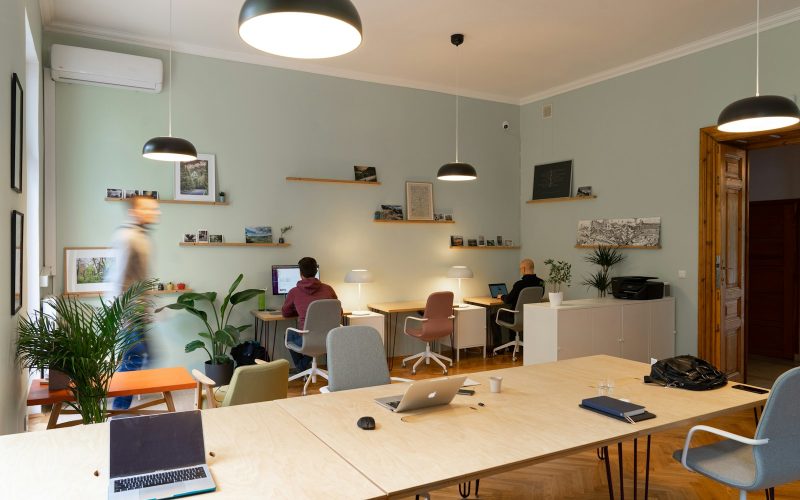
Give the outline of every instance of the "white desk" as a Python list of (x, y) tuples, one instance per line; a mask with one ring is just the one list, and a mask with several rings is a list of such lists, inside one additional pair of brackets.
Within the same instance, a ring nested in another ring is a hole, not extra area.
[[(483, 351), (483, 357), (486, 358), (486, 312), (485, 308), (472, 305), (465, 305), (461, 307), (454, 308), (454, 336), (455, 362), (459, 363), (461, 349), (473, 347), (482, 347)], [(448, 336), (441, 339), (440, 344), (450, 346), (450, 337)]]

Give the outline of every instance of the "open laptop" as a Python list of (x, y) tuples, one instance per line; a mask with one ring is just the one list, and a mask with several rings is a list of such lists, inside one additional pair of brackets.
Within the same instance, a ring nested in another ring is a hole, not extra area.
[(489, 284), (490, 297), (496, 298), (499, 295), (508, 295), (507, 287), (505, 283), (496, 283), (494, 284)]
[(110, 420), (110, 460), (108, 498), (115, 500), (164, 499), (214, 491), (216, 487), (206, 463), (201, 415), (199, 410), (195, 410)]
[(449, 404), (465, 382), (466, 376), (453, 377), (416, 381), (409, 386), (404, 394), (374, 399), (378, 404), (395, 412), (411, 411), (428, 407)]

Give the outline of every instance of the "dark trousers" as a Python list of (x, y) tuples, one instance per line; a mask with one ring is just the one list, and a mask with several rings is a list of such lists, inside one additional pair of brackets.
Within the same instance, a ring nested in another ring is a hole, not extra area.
[[(290, 349), (289, 352), (296, 369), (300, 372), (307, 370), (311, 367), (312, 359), (311, 357), (294, 351)], [(287, 334), (289, 342), (298, 346), (301, 346), (303, 342), (301, 335), (289, 330)]]
[[(136, 371), (142, 369), (146, 361), (146, 356), (148, 352), (147, 344), (140, 331), (132, 334), (142, 339), (124, 354), (122, 362), (117, 370), (119, 372)], [(114, 398), (112, 405), (112, 410), (125, 410), (129, 409), (132, 401), (132, 396), (121, 396)]]

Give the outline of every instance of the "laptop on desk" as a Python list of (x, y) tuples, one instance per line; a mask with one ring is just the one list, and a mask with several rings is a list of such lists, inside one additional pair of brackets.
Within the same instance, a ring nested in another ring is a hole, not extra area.
[(449, 404), (466, 381), (466, 376), (453, 377), (416, 381), (409, 386), (404, 394), (374, 399), (378, 404), (394, 412), (400, 412), (411, 411), (429, 407)]
[(109, 500), (161, 499), (179, 497), (214, 491), (216, 487), (206, 463), (201, 415), (199, 411), (177, 412), (110, 420), (110, 460), (108, 496)]
[(498, 295), (508, 295), (507, 287), (505, 283), (498, 283), (494, 284), (489, 284), (490, 297), (497, 298)]

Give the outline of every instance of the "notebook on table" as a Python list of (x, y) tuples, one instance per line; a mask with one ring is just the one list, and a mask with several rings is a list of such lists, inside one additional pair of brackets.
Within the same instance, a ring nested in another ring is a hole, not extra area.
[(496, 298), (499, 295), (508, 295), (507, 287), (505, 283), (497, 283), (495, 284), (489, 284), (490, 297)]
[(653, 418), (656, 416), (646, 411), (645, 407), (640, 405), (607, 396), (598, 396), (584, 399), (579, 406), (586, 409), (614, 418), (632, 423)]
[(196, 410), (110, 420), (110, 462), (108, 496), (109, 500), (160, 499), (178, 497), (214, 491), (216, 486), (206, 465), (202, 423), (200, 411)]
[(449, 404), (466, 381), (466, 376), (455, 377), (416, 381), (409, 386), (404, 394), (375, 399), (376, 403), (394, 412), (410, 411), (429, 407)]

